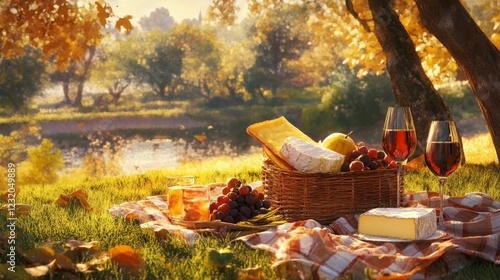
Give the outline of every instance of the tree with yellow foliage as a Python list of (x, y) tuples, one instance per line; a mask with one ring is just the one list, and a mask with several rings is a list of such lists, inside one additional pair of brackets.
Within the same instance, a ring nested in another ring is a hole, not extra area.
[[(21, 55), (24, 51), (24, 45), (30, 45), (41, 49), (45, 60), (53, 58), (58, 69), (62, 71), (66, 68), (71, 60), (79, 61), (84, 57), (88, 49), (99, 44), (103, 36), (103, 26), (107, 25), (111, 19), (115, 18), (111, 7), (103, 1), (87, 2), (83, 4), (79, 1), (67, 0), (32, 0), (28, 1), (14, 0), (0, 2), (0, 31), (1, 36), (0, 43), (2, 57), (13, 57)], [(130, 23), (131, 16), (116, 19), (115, 27), (119, 29), (124, 28), (128, 33), (133, 27)]]

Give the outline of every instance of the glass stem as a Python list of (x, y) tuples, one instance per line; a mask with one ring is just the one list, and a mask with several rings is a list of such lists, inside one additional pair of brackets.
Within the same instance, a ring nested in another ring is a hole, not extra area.
[(443, 204), (444, 198), (443, 200), (444, 194), (444, 189), (445, 185), (446, 177), (439, 177), (440, 187), (440, 197), (439, 216), (439, 220), (438, 229), (444, 230), (444, 217)]
[(400, 184), (400, 178), (402, 169), (402, 165), (403, 166), (401, 161), (398, 161), (397, 164), (397, 201), (396, 206), (397, 208), (401, 207), (401, 203)]

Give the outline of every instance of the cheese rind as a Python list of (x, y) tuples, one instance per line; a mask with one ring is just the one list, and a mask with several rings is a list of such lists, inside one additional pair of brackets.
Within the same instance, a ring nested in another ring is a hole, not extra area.
[(299, 171), (304, 172), (324, 173), (337, 172), (339, 171), (344, 160), (344, 156), (332, 150), (322, 147), (318, 144), (315, 144), (293, 137), (286, 138), (281, 147), (280, 151), (283, 155), (286, 161), (294, 168)]
[(411, 207), (409, 208), (378, 208), (372, 209), (360, 215), (358, 225), (358, 233), (365, 235), (415, 240), (420, 240), (425, 239), (437, 232), (436, 211), (432, 208), (419, 208)]

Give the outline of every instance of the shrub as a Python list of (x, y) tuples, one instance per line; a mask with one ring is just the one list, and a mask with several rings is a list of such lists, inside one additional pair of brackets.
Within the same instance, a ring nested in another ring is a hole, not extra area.
[(27, 147), (36, 144), (41, 138), (39, 131), (40, 127), (31, 123), (30, 124), (22, 125), (20, 129), (12, 131), (9, 135), (0, 135), (0, 191), (7, 188), (7, 167), (9, 163), (18, 164), (27, 158)]
[(319, 90), (323, 91), (321, 104), (315, 107), (308, 107), (304, 108), (302, 116), (302, 124), (306, 132), (312, 136), (321, 138), (331, 131), (344, 131), (351, 130), (356, 127), (370, 126), (378, 122), (383, 119), (386, 113), (386, 107), (395, 102), (388, 76), (382, 75), (378, 76), (374, 75), (369, 75), (361, 79), (350, 73), (338, 74), (338, 79), (329, 86)]
[(471, 118), (475, 117), (482, 116), (482, 113), (478, 105), (476, 98), (469, 85), (454, 86), (439, 89), (439, 93), (443, 98), (450, 109), (455, 120)]
[(22, 162), (19, 166), (19, 171), (18, 182), (21, 184), (47, 184), (56, 182), (58, 178), (58, 173), (64, 166), (61, 150), (55, 149), (53, 143), (48, 139), (43, 139), (39, 146), (31, 147), (28, 148), (28, 159)]

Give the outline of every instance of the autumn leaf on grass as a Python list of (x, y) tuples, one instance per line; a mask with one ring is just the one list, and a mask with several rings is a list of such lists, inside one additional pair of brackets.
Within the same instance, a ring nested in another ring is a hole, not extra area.
[(88, 196), (83, 190), (79, 189), (70, 194), (61, 194), (59, 198), (56, 202), (58, 204), (62, 206), (64, 206), (75, 202), (78, 201), (80, 206), (81, 206), (87, 210), (89, 210), (89, 211), (93, 209), (89, 204), (87, 200)]
[(50, 270), (53, 266), (56, 261), (55, 258), (51, 263), (44, 265), (38, 265), (30, 267), (26, 267), (25, 270), (25, 271), (33, 277), (38, 277), (45, 276)]
[(109, 250), (109, 254), (112, 260), (118, 264), (122, 267), (124, 273), (130, 275), (139, 276), (142, 271), (144, 267), (144, 262), (140, 254), (140, 252), (127, 245), (117, 245)]
[(79, 250), (92, 252), (96, 252), (98, 249), (98, 243), (97, 241), (85, 242), (78, 240), (71, 239), (67, 241), (65, 245), (71, 250)]
[(35, 248), (28, 250), (30, 251), (24, 252), (20, 251), (21, 255), (26, 262), (31, 266), (25, 267), (25, 271), (29, 274), (34, 277), (38, 277), (46, 275), (49, 272), (56, 262), (56, 258), (54, 250), (48, 247), (44, 246), (43, 247)]
[(55, 256), (56, 254), (52, 248), (46, 246), (42, 246), (42, 247), (33, 248), (29, 250), (26, 252), (21, 252), (21, 254), (26, 262), (30, 263), (31, 264), (39, 264), (46, 265), (54, 261), (55, 260)]
[(15, 206), (13, 209), (12, 206), (8, 204), (5, 204), (0, 207), (0, 211), (2, 211), (6, 213), (10, 213), (10, 211), (12, 211), (17, 214), (28, 214), (30, 210), (30, 205), (26, 204), (15, 204)]
[(237, 269), (237, 279), (240, 280), (255, 280), (262, 279), (263, 277), (263, 272), (261, 267), (257, 267), (253, 268), (247, 268)]
[(55, 260), (55, 264), (57, 268), (62, 269), (70, 270), (74, 270), (76, 267), (75, 263), (69, 258), (66, 256), (62, 254), (56, 254)]
[(98, 243), (97, 241), (85, 242), (78, 240), (71, 239), (66, 242), (65, 246), (68, 248), (68, 252), (64, 254), (69, 257), (73, 260), (89, 258), (99, 252)]
[(20, 188), (16, 188), (14, 193), (8, 191), (0, 195), (0, 200), (2, 200), (6, 202), (8, 202), (9, 199), (15, 199), (20, 190)]

